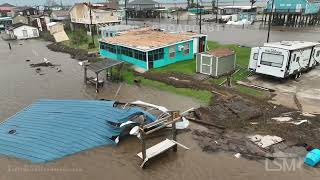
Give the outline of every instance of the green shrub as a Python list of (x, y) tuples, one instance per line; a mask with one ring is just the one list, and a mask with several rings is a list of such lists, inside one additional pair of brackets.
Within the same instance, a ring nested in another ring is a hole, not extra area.
[(82, 29), (78, 29), (74, 31), (70, 34), (70, 39), (73, 44), (77, 44), (78, 45), (88, 43), (88, 37), (86, 31)]

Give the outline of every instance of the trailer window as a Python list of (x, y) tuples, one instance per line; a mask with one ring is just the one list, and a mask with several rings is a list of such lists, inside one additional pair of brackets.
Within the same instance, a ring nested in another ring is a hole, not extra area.
[(258, 60), (258, 53), (254, 53), (253, 58), (254, 60)]
[(284, 56), (282, 55), (267, 53), (262, 53), (261, 62), (262, 65), (264, 65), (276, 67), (282, 67), (284, 58)]
[(318, 52), (317, 50), (317, 53), (316, 57), (319, 57), (320, 55), (320, 49)]

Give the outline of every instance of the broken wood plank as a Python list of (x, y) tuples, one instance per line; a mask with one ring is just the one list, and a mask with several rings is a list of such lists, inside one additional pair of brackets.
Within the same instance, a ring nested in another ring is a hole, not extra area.
[(193, 122), (195, 122), (201, 124), (215, 127), (220, 129), (224, 129), (222, 130), (227, 129), (223, 126), (217, 125), (213, 123), (199, 120), (197, 120), (194, 118), (188, 117), (184, 117), (187, 119)]

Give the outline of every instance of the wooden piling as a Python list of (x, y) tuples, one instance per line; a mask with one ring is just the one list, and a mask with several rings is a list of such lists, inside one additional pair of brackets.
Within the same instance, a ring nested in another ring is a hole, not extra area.
[(84, 83), (87, 84), (87, 67), (88, 66), (84, 65)]

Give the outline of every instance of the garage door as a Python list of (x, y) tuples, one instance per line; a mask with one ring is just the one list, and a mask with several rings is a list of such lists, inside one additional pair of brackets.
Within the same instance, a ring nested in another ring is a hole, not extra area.
[(201, 65), (200, 72), (204, 74), (211, 75), (212, 71), (212, 57), (210, 56), (202, 55), (201, 58)]

